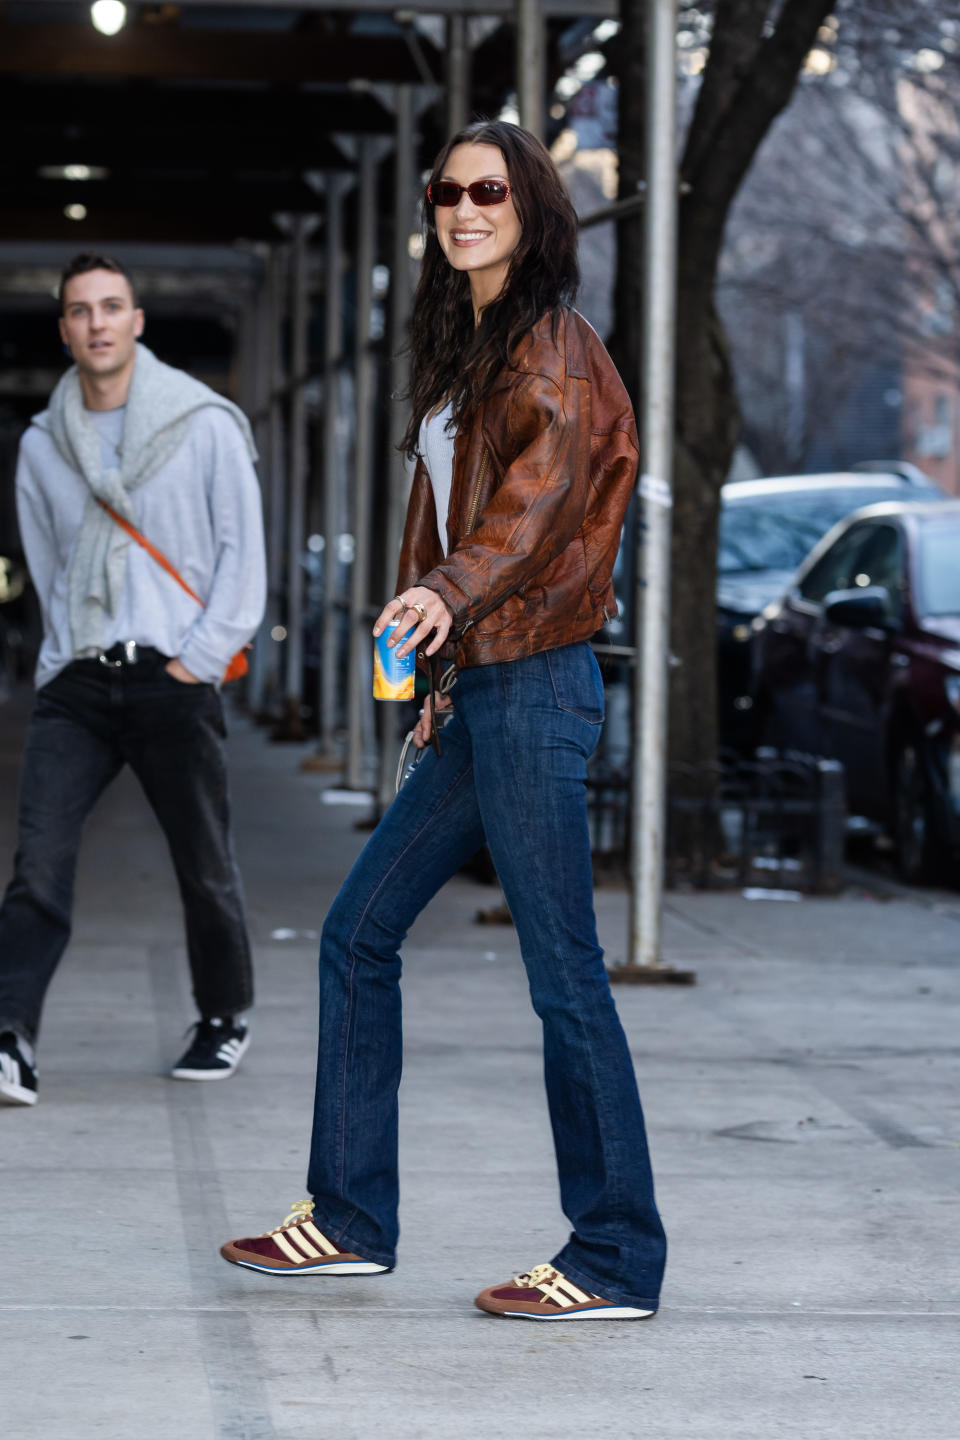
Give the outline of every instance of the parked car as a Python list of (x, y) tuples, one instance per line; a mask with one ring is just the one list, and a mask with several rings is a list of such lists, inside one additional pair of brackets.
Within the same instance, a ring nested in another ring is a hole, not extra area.
[(914, 467), (891, 462), (891, 473), (878, 473), (872, 468), (881, 462), (867, 462), (855, 472), (771, 478), (728, 483), (722, 490), (718, 554), (717, 597), (718, 683), (721, 744), (742, 750), (751, 749), (756, 739), (750, 684), (750, 644), (753, 622), (766, 605), (779, 597), (812, 547), (840, 520), (862, 506), (882, 501), (903, 500), (944, 501), (943, 491)]
[(767, 607), (755, 633), (753, 693), (762, 741), (838, 759), (845, 766), (848, 809), (882, 824), (894, 838), (901, 875), (910, 882), (934, 877), (960, 852), (960, 500), (935, 505), (899, 502), (870, 506), (840, 523), (817, 545), (779, 601)]

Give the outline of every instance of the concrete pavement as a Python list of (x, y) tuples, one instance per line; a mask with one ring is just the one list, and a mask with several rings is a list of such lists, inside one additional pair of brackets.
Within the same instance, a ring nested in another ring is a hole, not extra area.
[[(189, 1085), (164, 1078), (191, 1016), (177, 897), (161, 838), (133, 783), (122, 777), (90, 822), (81, 865), (75, 939), (52, 988), (41, 1045), (41, 1103), (33, 1110), (0, 1108), (3, 1222), (0, 1238), (0, 1412), (3, 1440), (472, 1440), (476, 1437), (642, 1437), (646, 1440), (955, 1439), (960, 1432), (958, 1280), (960, 905), (904, 893), (772, 904), (723, 895), (670, 897), (666, 930), (668, 957), (699, 972), (696, 989), (621, 989), (617, 996), (638, 1068), (671, 1253), (663, 1310), (653, 1323), (545, 1327), (485, 1317), (471, 1307), (476, 1290), (549, 1257), (563, 1237), (541, 1080), (539, 1041), (512, 932), (470, 923), (491, 894), (463, 878), (451, 883), (410, 937), (405, 956), (406, 1071), (402, 1090), (402, 1260), (390, 1276), (273, 1281), (228, 1267), (216, 1253), (222, 1239), (269, 1228), (302, 1196), (314, 1060), (315, 936), (332, 893), (362, 841), (353, 810), (322, 805), (323, 778), (299, 773), (299, 747), (274, 747), (239, 719), (232, 740), (238, 834), (260, 974), (253, 1046), (236, 1078), (220, 1085)], [(12, 798), (25, 700), (0, 708), (0, 861), (5, 879), (14, 839)], [(623, 951), (626, 896), (613, 889), (597, 893), (602, 937), (612, 957)]]

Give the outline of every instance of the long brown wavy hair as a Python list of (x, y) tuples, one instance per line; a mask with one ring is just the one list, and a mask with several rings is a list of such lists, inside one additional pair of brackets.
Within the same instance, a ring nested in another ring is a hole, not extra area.
[(499, 297), (483, 309), (479, 325), (475, 325), (468, 273), (455, 270), (448, 262), (437, 239), (432, 206), (423, 200), (425, 248), (411, 319), (411, 419), (401, 445), (408, 456), (416, 456), (421, 422), (438, 404), (452, 402), (454, 420), (459, 426), (482, 402), (523, 336), (544, 316), (573, 304), (579, 284), (577, 214), (550, 154), (539, 140), (521, 127), (501, 121), (479, 121), (451, 136), (433, 164), (431, 183), (442, 177), (452, 150), (460, 144), (490, 144), (502, 152), (522, 233)]

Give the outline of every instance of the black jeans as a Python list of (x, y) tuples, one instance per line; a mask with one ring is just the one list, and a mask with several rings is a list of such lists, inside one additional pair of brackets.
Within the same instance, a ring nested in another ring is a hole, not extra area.
[(241, 882), (231, 843), (222, 706), (214, 686), (178, 682), (165, 671), (166, 657), (144, 650), (137, 665), (109, 668), (95, 660), (75, 661), (38, 692), (27, 736), (20, 783), (19, 842), (13, 877), (0, 907), (0, 1031), (10, 1029), (35, 1040), (44, 996), (70, 937), (76, 862), (83, 825), (99, 796), (127, 762), (132, 767), (167, 838), (183, 902), (194, 994), (201, 1016), (229, 1015), (245, 1010), (252, 1001), (252, 972)]

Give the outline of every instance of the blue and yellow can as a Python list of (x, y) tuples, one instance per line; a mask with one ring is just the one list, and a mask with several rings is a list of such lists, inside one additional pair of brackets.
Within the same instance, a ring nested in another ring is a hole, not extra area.
[[(396, 648), (389, 648), (387, 642), (395, 630), (404, 623), (402, 618), (389, 624), (381, 634), (374, 638), (373, 695), (374, 699), (400, 701), (413, 699), (415, 692), (415, 672), (416, 656), (414, 650), (402, 659), (398, 657)], [(407, 634), (419, 622), (415, 619), (406, 624), (402, 633)]]

